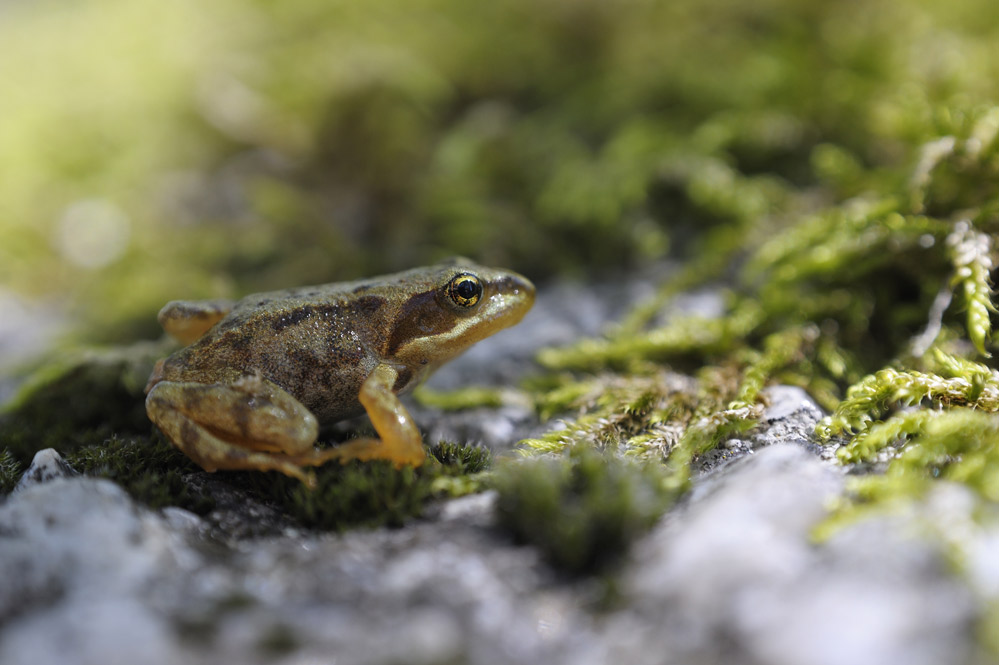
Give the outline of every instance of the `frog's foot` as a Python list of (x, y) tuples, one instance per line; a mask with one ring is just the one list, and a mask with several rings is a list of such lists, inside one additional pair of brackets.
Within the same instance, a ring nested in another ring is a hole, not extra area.
[(352, 460), (387, 460), (393, 462), (397, 468), (407, 465), (420, 466), (425, 460), (422, 438), (414, 422), (392, 389), (398, 376), (397, 370), (386, 364), (377, 366), (361, 387), (359, 398), (380, 438), (360, 438), (321, 453), (327, 459), (338, 459), (342, 464)]
[(319, 430), (314, 414), (282, 389), (258, 376), (246, 376), (233, 384), (208, 384), (161, 381), (153, 386), (146, 399), (147, 415), (175, 445), (207, 471), (220, 469), (275, 470), (298, 479), (311, 486), (315, 482), (313, 476), (301, 468), (326, 462), (328, 451), (317, 451), (312, 447)]

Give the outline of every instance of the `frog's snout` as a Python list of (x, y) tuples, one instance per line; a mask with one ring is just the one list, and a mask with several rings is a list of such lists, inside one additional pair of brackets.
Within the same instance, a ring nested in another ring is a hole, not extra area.
[(534, 303), (535, 293), (536, 289), (532, 282), (526, 278), (518, 274), (511, 274), (502, 280), (501, 290), (514, 296), (524, 299), (529, 305)]
[(514, 273), (508, 273), (497, 281), (497, 289), (500, 294), (521, 306), (526, 310), (532, 306), (535, 298), (535, 287), (531, 281), (521, 275)]
[(534, 305), (536, 289), (532, 282), (518, 273), (506, 273), (494, 282), (498, 299), (502, 303), (498, 308), (501, 313), (501, 318), (505, 319), (503, 326), (512, 325), (519, 321)]

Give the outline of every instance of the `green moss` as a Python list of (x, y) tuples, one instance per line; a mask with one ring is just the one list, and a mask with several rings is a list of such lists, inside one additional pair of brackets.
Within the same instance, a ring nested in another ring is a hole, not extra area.
[[(952, 110), (935, 130), (952, 134), (913, 136), (908, 162), (873, 170), (843, 147), (826, 144), (812, 154), (813, 164), (834, 192), (851, 196), (791, 216), (733, 215), (726, 227), (743, 245), (741, 254), (719, 240), (701, 247), (691, 267), (704, 268), (700, 282), (689, 266), (664, 283), (653, 298), (639, 306), (607, 336), (541, 352), (538, 360), (553, 372), (528, 384), (540, 414), (567, 416), (567, 422), (524, 444), (528, 452), (564, 454), (582, 444), (663, 461), (666, 487), (682, 493), (700, 456), (723, 440), (752, 426), (759, 414), (761, 388), (776, 381), (803, 386), (833, 413), (817, 426), (817, 437), (839, 447), (839, 460), (865, 470), (888, 468), (886, 473), (851, 480), (852, 500), (843, 504), (830, 525), (919, 498), (939, 477), (963, 483), (985, 503), (996, 501), (993, 477), (999, 457), (992, 419), (999, 410), (999, 388), (990, 353), (994, 309), (991, 279), (999, 220), (995, 181), (999, 109)], [(718, 278), (726, 261), (731, 273), (723, 314), (713, 319), (662, 315), (673, 295)], [(650, 388), (650, 377), (670, 371), (695, 373), (672, 392), (661, 385)], [(789, 202), (772, 191), (774, 210)]]
[(999, 655), (999, 602), (993, 598), (987, 602), (981, 617), (976, 628), (976, 635), (979, 643), (983, 648), (989, 659), (996, 659)]
[(147, 434), (151, 427), (145, 413), (143, 389), (156, 360), (164, 354), (165, 344), (141, 342), (128, 347), (70, 352), (49, 361), (30, 375), (25, 385), (0, 416), (0, 446), (6, 447), (19, 462), (26, 465), (38, 450), (51, 447), (64, 454), (81, 447), (97, 445), (114, 434)]
[(182, 478), (186, 474), (199, 470), (195, 464), (174, 447), (159, 436), (122, 438), (116, 436), (99, 444), (78, 448), (67, 455), (66, 460), (73, 468), (87, 475), (110, 479), (118, 483), (136, 499), (152, 508), (178, 506), (202, 515), (208, 513), (214, 506), (214, 501), (193, 490)]
[(454, 474), (469, 475), (483, 472), (491, 465), (492, 459), (491, 454), (488, 448), (472, 445), (462, 445), (452, 442), (443, 441), (431, 446), (429, 452), (437, 462)]
[(20, 478), (23, 472), (23, 467), (14, 457), (8, 449), (4, 448), (0, 450), (0, 495), (5, 495), (10, 493), (16, 485)]
[(478, 387), (471, 387), (448, 391), (437, 391), (421, 386), (414, 393), (414, 397), (420, 404), (443, 410), (461, 410), (479, 407), (488, 407), (495, 408), (505, 405), (508, 400), (507, 395), (508, 391), (496, 388)]
[(519, 540), (537, 546), (558, 569), (575, 574), (595, 571), (618, 560), (631, 542), (651, 526), (676, 496), (665, 487), (663, 471), (656, 466), (579, 446), (564, 456), (535, 458), (502, 464), (490, 483), (499, 493), (497, 508), (500, 523)]
[(980, 355), (989, 356), (986, 347), (991, 331), (990, 313), (996, 311), (991, 301), (992, 296), (990, 275), (993, 265), (991, 254), (991, 237), (987, 234), (973, 230), (969, 224), (961, 222), (957, 225), (947, 240), (955, 270), (953, 281), (953, 286), (959, 286), (966, 310), (966, 325), (969, 338)]
[[(485, 469), (490, 462), (487, 449), (450, 443), (441, 443), (430, 448), (427, 462), (420, 468), (407, 467), (397, 469), (389, 462), (353, 462), (343, 465), (332, 463), (315, 469), (316, 487), (310, 490), (297, 480), (275, 473), (245, 472), (228, 472), (221, 475), (229, 482), (273, 502), (305, 526), (323, 529), (339, 530), (355, 526), (401, 526), (407, 519), (420, 514), (428, 501), (452, 494), (460, 486), (457, 482)], [(477, 484), (469, 484), (467, 491), (477, 489)]]
[(649, 331), (621, 335), (612, 339), (589, 339), (566, 347), (545, 349), (538, 356), (539, 362), (547, 368), (595, 371), (602, 368), (624, 370), (639, 370), (644, 362), (660, 363), (688, 358), (702, 359), (723, 354), (739, 346), (742, 339), (753, 331), (759, 323), (761, 312), (755, 304), (747, 301), (730, 315), (722, 318), (687, 317), (674, 320), (670, 324)]
[[(156, 328), (151, 314), (170, 298), (245, 293), (284, 284), (319, 282), (429, 262), (447, 253), (471, 254), (539, 276), (634, 266), (674, 251), (685, 258), (725, 244), (733, 261), (772, 224), (875, 191), (896, 190), (910, 212), (942, 219), (961, 206), (977, 207), (995, 199), (996, 10), (989, 0), (876, 1), (861, 8), (815, 0), (777, 0), (748, 7), (720, 0), (614, 4), (513, 0), (476, 12), (460, 0), (425, 2), (379, 0), (346, 10), (311, 0), (271, 5), (219, 1), (209, 11), (192, 0), (159, 5), (111, 0), (56, 12), (46, 5), (18, 7), (0, 27), (3, 60), (40, 63), (0, 82), (5, 108), (0, 154), (5, 190), (0, 262), (3, 284), (76, 302), (92, 333), (118, 339)], [(76, 264), (58, 223), (68, 208), (99, 193), (124, 230), (104, 244), (124, 243), (121, 255), (96, 269)], [(724, 276), (731, 263), (714, 256), (698, 264), (706, 275)], [(96, 96), (102, 103), (68, 123), (67, 111)], [(98, 28), (112, 36), (97, 44), (65, 36), (92, 34)], [(384, 16), (397, 16), (400, 29), (385, 32)], [(147, 46), (135, 55), (134, 39)]]

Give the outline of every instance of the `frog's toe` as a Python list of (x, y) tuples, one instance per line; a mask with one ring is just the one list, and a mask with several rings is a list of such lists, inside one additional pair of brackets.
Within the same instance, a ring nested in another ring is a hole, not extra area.
[(372, 438), (359, 438), (320, 452), (325, 461), (337, 459), (342, 465), (354, 460), (363, 461), (383, 460), (392, 462), (397, 469), (406, 466), (418, 467), (422, 465), (426, 458), (422, 445), (412, 446), (395, 446), (382, 439)]

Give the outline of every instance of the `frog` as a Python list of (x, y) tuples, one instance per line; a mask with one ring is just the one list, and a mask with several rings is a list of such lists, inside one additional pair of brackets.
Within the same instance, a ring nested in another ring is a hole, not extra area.
[[(534, 304), (535, 286), (516, 272), (478, 265), (464, 258), (379, 277), (253, 294), (239, 300), (169, 301), (157, 317), (165, 332), (185, 346), (156, 363), (145, 390), (147, 416), (172, 443), (206, 471), (227, 470), (277, 471), (314, 487), (315, 477), (310, 468), (331, 462), (386, 460), (398, 468), (421, 465), (426, 457), (420, 431), (399, 397), (473, 344), (519, 322)], [(366, 413), (378, 437), (357, 438), (333, 447), (317, 448), (321, 427)]]

